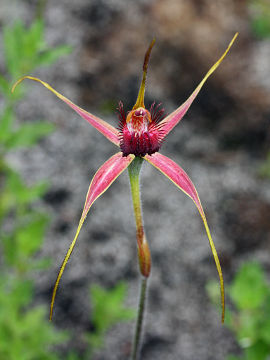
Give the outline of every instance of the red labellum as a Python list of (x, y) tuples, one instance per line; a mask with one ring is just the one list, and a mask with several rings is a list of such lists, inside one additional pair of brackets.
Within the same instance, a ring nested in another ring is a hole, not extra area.
[(131, 154), (142, 157), (148, 154), (150, 155), (160, 150), (163, 136), (162, 125), (158, 123), (164, 118), (164, 109), (159, 109), (160, 105), (156, 106), (152, 105), (149, 111), (142, 107), (136, 109), (129, 112), (126, 117), (123, 109), (123, 105), (121, 102), (118, 109), (120, 122), (119, 126), (120, 138), (120, 148), (124, 156)]

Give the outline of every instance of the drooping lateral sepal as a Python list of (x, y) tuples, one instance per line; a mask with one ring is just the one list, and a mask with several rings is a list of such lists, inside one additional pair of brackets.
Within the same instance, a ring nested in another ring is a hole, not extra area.
[(203, 221), (208, 238), (211, 249), (215, 262), (219, 277), (220, 283), (221, 298), (222, 310), (222, 322), (224, 322), (225, 308), (224, 285), (223, 277), (221, 268), (218, 256), (215, 247), (207, 222), (198, 194), (195, 187), (190, 179), (184, 170), (177, 164), (169, 158), (159, 153), (156, 153), (151, 156), (147, 155), (144, 158), (156, 168), (160, 171), (168, 178), (181, 190), (193, 200), (200, 214)]
[(18, 85), (24, 80), (27, 79), (35, 81), (40, 83), (54, 94), (63, 101), (75, 111), (84, 119), (88, 122), (101, 133), (109, 140), (116, 145), (119, 146), (119, 141), (118, 130), (103, 120), (92, 114), (88, 112), (76, 105), (64, 96), (62, 95), (54, 89), (47, 83), (35, 77), (29, 76), (24, 76), (15, 83), (12, 88), (12, 93)]
[(62, 264), (55, 283), (52, 296), (50, 312), (50, 319), (52, 319), (54, 302), (59, 283), (62, 276), (67, 263), (70, 257), (75, 245), (81, 229), (83, 224), (90, 209), (93, 204), (110, 186), (117, 178), (130, 164), (134, 160), (134, 155), (130, 155), (127, 157), (123, 157), (121, 151), (120, 153), (115, 154), (100, 167), (94, 176), (89, 187), (80, 221), (74, 238), (69, 248)]

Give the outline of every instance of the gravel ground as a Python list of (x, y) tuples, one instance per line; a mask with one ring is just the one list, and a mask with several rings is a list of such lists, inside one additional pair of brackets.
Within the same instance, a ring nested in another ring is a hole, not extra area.
[[(214, 42), (220, 32), (210, 37), (212, 53), (206, 56), (199, 46), (192, 50), (204, 64), (194, 72), (196, 79), (191, 82), (184, 72), (190, 68), (187, 59), (190, 53), (184, 45), (184, 33), (179, 33), (181, 47), (177, 50), (174, 42), (177, 37), (176, 29), (170, 30), (171, 22), (164, 17), (161, 22), (157, 22), (161, 1), (136, 1), (113, 0), (109, 1), (63, 0), (56, 2), (50, 0), (47, 4), (45, 15), (47, 42), (52, 45), (65, 43), (72, 45), (74, 51), (51, 68), (38, 70), (35, 74), (48, 82), (76, 103), (116, 125), (117, 117), (103, 113), (105, 100), (113, 101), (123, 99), (128, 105), (135, 101), (142, 61), (149, 37), (156, 31), (161, 39), (161, 49), (153, 53), (153, 74), (149, 73), (148, 101), (161, 99), (168, 113), (188, 96), (194, 85), (227, 45), (239, 16), (229, 6), (225, 10), (234, 17), (225, 16), (222, 24), (223, 36), (219, 43)], [(233, 336), (220, 322), (220, 315), (210, 301), (205, 290), (206, 283), (218, 277), (202, 223), (194, 204), (171, 183), (148, 164), (144, 164), (141, 180), (145, 226), (152, 253), (153, 265), (149, 287), (148, 304), (143, 347), (143, 359), (220, 360), (237, 349)], [(260, 260), (266, 269), (270, 269), (268, 252), (270, 241), (269, 215), (270, 203), (270, 184), (258, 178), (257, 170), (263, 158), (262, 147), (254, 146), (255, 151), (249, 151), (243, 142), (236, 150), (220, 146), (227, 114), (221, 114), (221, 126), (217, 125), (219, 112), (215, 111), (209, 124), (206, 116), (210, 114), (217, 87), (221, 85), (221, 94), (226, 94), (225, 103), (236, 91), (239, 84), (229, 90), (225, 75), (235, 72), (240, 82), (242, 74), (238, 72), (241, 50), (233, 49), (216, 81), (211, 80), (196, 101), (195, 107), (169, 136), (162, 149), (162, 153), (172, 158), (185, 169), (193, 181), (200, 195), (223, 267), (225, 283), (229, 282), (241, 262), (253, 258)], [(37, 276), (37, 300), (48, 302), (57, 271), (75, 231), (90, 181), (95, 172), (117, 149), (57, 99), (37, 84), (29, 83), (27, 98), (18, 105), (17, 112), (20, 121), (47, 118), (57, 125), (57, 130), (33, 149), (9, 153), (9, 161), (22, 173), (28, 184), (45, 179), (50, 181), (51, 189), (39, 205), (51, 214), (52, 221), (42, 254), (52, 256), (54, 265), (51, 269)], [(135, 229), (128, 180), (126, 171), (93, 206), (61, 283), (55, 307), (55, 322), (59, 327), (75, 329), (77, 348), (81, 350), (80, 332), (89, 328), (91, 312), (88, 299), (89, 284), (97, 283), (109, 287), (124, 279), (129, 285), (128, 305), (137, 307), (139, 276), (137, 268)], [(133, 330), (132, 324), (120, 324), (108, 334), (105, 348), (95, 359), (127, 359)], [(11, 22), (19, 16), (29, 22), (35, 10), (32, 2), (15, 2), (1, 0), (0, 23)], [(255, 85), (263, 90), (265, 100), (261, 107), (263, 112), (269, 97), (269, 83), (260, 70), (269, 51), (269, 43), (261, 44), (255, 63), (244, 65), (258, 70), (252, 75)], [(184, 10), (173, 6), (173, 1), (168, 1), (173, 15), (179, 10), (179, 23), (182, 18), (186, 30), (193, 34), (202, 29), (202, 41), (207, 41), (208, 28), (217, 29), (220, 14), (209, 26), (207, 18), (194, 25), (184, 18)], [(235, 115), (235, 119), (241, 118), (240, 106), (229, 109), (229, 116)], [(244, 40), (248, 33), (245, 18), (239, 18)], [(255, 226), (250, 219), (253, 215), (247, 212), (252, 209), (257, 216)], [(242, 101), (241, 107), (247, 106), (248, 93)], [(181, 66), (181, 57), (175, 60), (175, 54), (183, 56), (185, 65)], [(200, 102), (209, 107), (201, 112)], [(257, 237), (249, 238), (250, 228)], [(238, 54), (238, 62), (234, 65), (235, 58), (234, 51)], [(184, 87), (177, 85), (183, 77)], [(146, 24), (146, 16), (153, 15)], [(178, 65), (178, 73), (171, 73)], [(228, 75), (229, 80), (236, 76)]]

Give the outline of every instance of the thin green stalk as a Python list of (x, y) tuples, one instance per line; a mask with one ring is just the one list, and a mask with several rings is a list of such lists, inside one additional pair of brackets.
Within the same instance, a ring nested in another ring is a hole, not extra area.
[(142, 276), (141, 281), (141, 287), (140, 298), (137, 316), (136, 329), (134, 336), (132, 352), (131, 358), (132, 360), (136, 360), (137, 358), (139, 348), (140, 340), (142, 333), (142, 328), (144, 315), (145, 303), (146, 296), (147, 282), (147, 278)]
[(136, 360), (138, 355), (139, 351), (140, 342), (142, 334), (142, 328), (144, 316), (146, 294), (147, 284), (147, 280), (150, 274), (151, 266), (151, 259), (150, 252), (144, 231), (143, 224), (143, 218), (142, 214), (140, 194), (139, 177), (143, 159), (137, 156), (130, 165), (128, 169), (131, 187), (131, 191), (133, 203), (134, 212), (136, 227), (137, 245), (140, 270), (142, 276), (141, 283), (140, 297), (137, 315), (136, 329), (135, 331), (133, 343), (131, 359)]

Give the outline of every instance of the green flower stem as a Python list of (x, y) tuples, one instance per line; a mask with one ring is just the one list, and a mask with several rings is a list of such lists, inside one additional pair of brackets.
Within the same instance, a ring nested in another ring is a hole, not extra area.
[(142, 276), (141, 281), (141, 287), (140, 298), (137, 316), (136, 329), (134, 336), (132, 352), (131, 356), (131, 360), (136, 360), (137, 358), (140, 343), (140, 339), (142, 334), (142, 328), (144, 315), (145, 303), (146, 296), (147, 282), (147, 278)]
[[(140, 171), (142, 166), (143, 160), (144, 162), (143, 158), (137, 157), (135, 157), (135, 158), (128, 168), (130, 181), (133, 204), (135, 219), (136, 223), (137, 235), (138, 237), (138, 230), (142, 228), (143, 228), (143, 224), (141, 206), (140, 194), (139, 179)], [(144, 234), (140, 234), (140, 238), (139, 241), (143, 240), (142, 239), (142, 235)]]
[(138, 309), (137, 316), (136, 329), (134, 337), (131, 360), (136, 360), (138, 355), (140, 341), (142, 334), (142, 329), (144, 314), (147, 284), (147, 280), (150, 274), (151, 268), (151, 259), (150, 252), (144, 231), (140, 195), (139, 177), (143, 159), (137, 156), (130, 165), (128, 169), (131, 187), (131, 191), (133, 203), (134, 212), (136, 227), (137, 246), (138, 252), (138, 256), (140, 267), (140, 271), (142, 276), (141, 283), (140, 299)]

